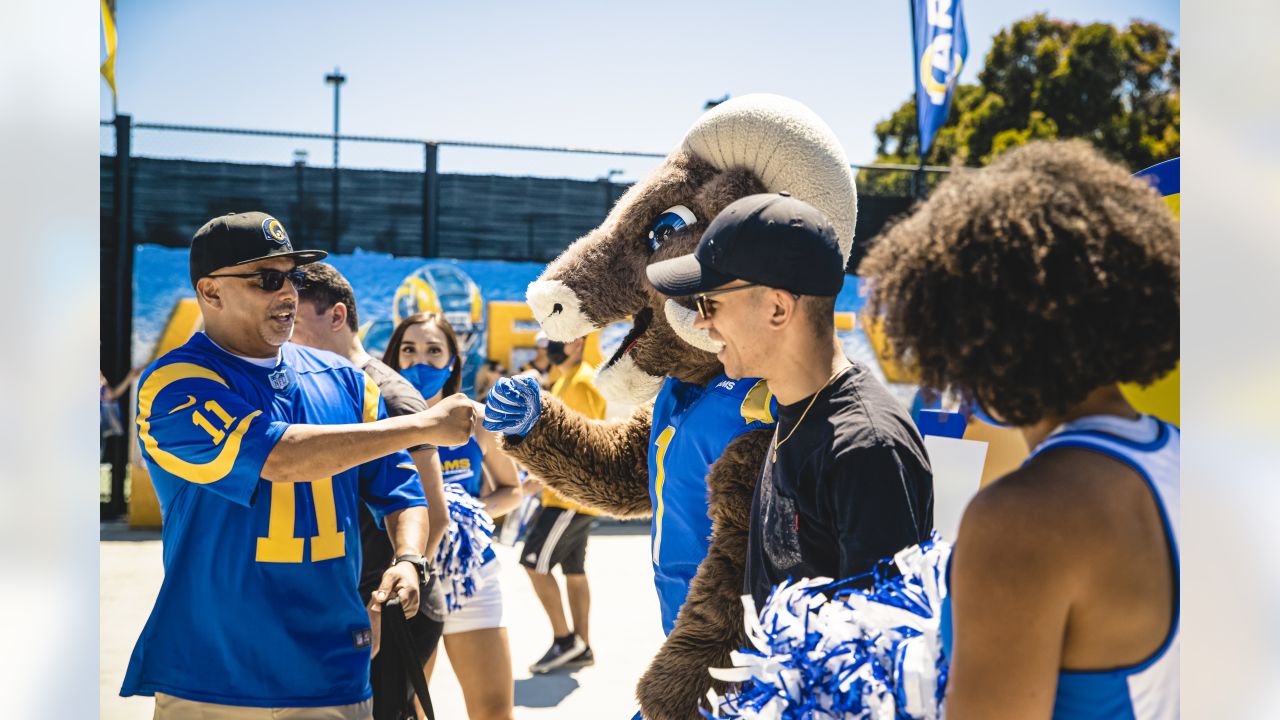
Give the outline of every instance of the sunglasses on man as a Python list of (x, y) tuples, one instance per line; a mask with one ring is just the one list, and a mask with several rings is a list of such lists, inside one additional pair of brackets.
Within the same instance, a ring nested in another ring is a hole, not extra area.
[(257, 272), (237, 274), (212, 274), (207, 277), (220, 278), (257, 278), (255, 285), (266, 292), (275, 292), (280, 290), (287, 278), (297, 290), (305, 285), (305, 274), (300, 270), (283, 271), (271, 269), (266, 269)]
[[(705, 320), (711, 319), (714, 313), (714, 308), (709, 304), (709, 300), (717, 296), (742, 290), (757, 287), (768, 287), (764, 285), (756, 283), (748, 283), (743, 285), (717, 290), (710, 291), (694, 296), (694, 302), (699, 315)], [(796, 298), (801, 296), (793, 291), (792, 296)]]
[(710, 299), (721, 295), (755, 287), (760, 287), (761, 285), (754, 283), (749, 283), (743, 285), (711, 291), (699, 294), (694, 297), (694, 302), (699, 315), (705, 320), (711, 319), (715, 311), (709, 303)]

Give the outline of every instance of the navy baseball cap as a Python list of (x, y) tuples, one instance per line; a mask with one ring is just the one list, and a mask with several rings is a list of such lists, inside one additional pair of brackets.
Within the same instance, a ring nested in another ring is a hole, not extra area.
[(693, 253), (647, 266), (647, 277), (658, 291), (670, 296), (685, 296), (705, 292), (738, 279), (802, 295), (837, 296), (844, 284), (844, 260), (839, 248), (835, 230), (822, 213), (811, 205), (782, 192), (747, 196), (732, 203), (713, 219), (703, 234)]
[(261, 212), (229, 213), (208, 221), (193, 236), (190, 247), (190, 278), (193, 288), (199, 279), (225, 267), (246, 264), (265, 259), (279, 257), (295, 259), (297, 266), (321, 260), (327, 256), (327, 252), (318, 250), (295, 251), (283, 226), (276, 218)]

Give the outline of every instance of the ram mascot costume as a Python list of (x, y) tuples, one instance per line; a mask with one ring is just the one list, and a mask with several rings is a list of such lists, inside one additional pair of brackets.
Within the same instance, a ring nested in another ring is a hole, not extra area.
[(667, 299), (647, 282), (645, 270), (649, 264), (692, 252), (710, 220), (733, 201), (753, 193), (786, 191), (822, 210), (836, 229), (844, 259), (850, 257), (856, 214), (856, 193), (850, 165), (832, 130), (806, 106), (784, 97), (759, 94), (730, 99), (704, 114), (657, 170), (628, 189), (601, 225), (568, 247), (528, 289), (527, 300), (543, 330), (552, 340), (571, 341), (613, 322), (632, 318), (633, 325), (614, 355), (598, 370), (596, 385), (610, 400), (640, 406), (628, 420), (594, 421), (583, 418), (531, 382), (504, 378), (489, 396), (485, 427), (503, 432), (506, 450), (562, 495), (620, 518), (652, 517), (652, 558), (666, 640), (636, 688), (642, 715), (650, 720), (695, 718), (713, 682), (707, 668), (728, 665), (730, 653), (743, 643), (743, 574), (752, 495), (772, 431), (776, 403), (762, 380), (727, 378), (716, 356), (720, 345), (694, 326), (696, 313), (689, 298)]

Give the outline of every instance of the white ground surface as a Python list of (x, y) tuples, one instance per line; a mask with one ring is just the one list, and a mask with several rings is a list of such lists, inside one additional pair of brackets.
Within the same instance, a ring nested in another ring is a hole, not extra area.
[[(633, 685), (663, 640), (649, 562), (647, 533), (615, 534), (620, 528), (601, 528), (591, 537), (587, 559), (587, 571), (592, 590), (591, 635), (597, 665), (574, 671), (531, 677), (526, 668), (546, 650), (551, 638), (549, 625), (512, 548), (497, 545), (514, 670), (515, 718), (602, 719), (628, 720), (635, 711)], [(149, 614), (162, 579), (161, 548), (158, 533), (137, 533), (104, 526), (101, 547), (101, 624), (100, 717), (109, 720), (149, 720), (154, 702), (149, 698), (122, 698), (117, 695), (133, 645)], [(430, 687), (440, 720), (466, 718), (462, 694), (443, 652)]]

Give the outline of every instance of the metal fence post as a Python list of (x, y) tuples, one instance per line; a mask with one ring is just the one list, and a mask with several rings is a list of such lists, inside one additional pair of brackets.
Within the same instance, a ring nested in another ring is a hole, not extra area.
[(604, 193), (604, 200), (603, 217), (607, 218), (610, 211), (613, 205), (614, 200), (613, 195), (613, 188), (610, 175), (600, 178)]
[(425, 258), (437, 257), (439, 252), (438, 229), (438, 209), (439, 187), (438, 164), (438, 144), (434, 142), (424, 142), (424, 165), (422, 211), (422, 253)]
[[(117, 382), (129, 372), (132, 366), (132, 285), (134, 265), (134, 249), (131, 236), (132, 205), (131, 198), (131, 115), (116, 115), (114, 119), (116, 148), (113, 184), (114, 265), (112, 278), (113, 292), (110, 298), (111, 334), (103, 340), (108, 356), (104, 373), (110, 382)], [(125, 476), (128, 460), (128, 436), (111, 438), (107, 450), (107, 458), (111, 465), (111, 495), (109, 503), (102, 510), (103, 517), (119, 517), (127, 511), (124, 495)]]

